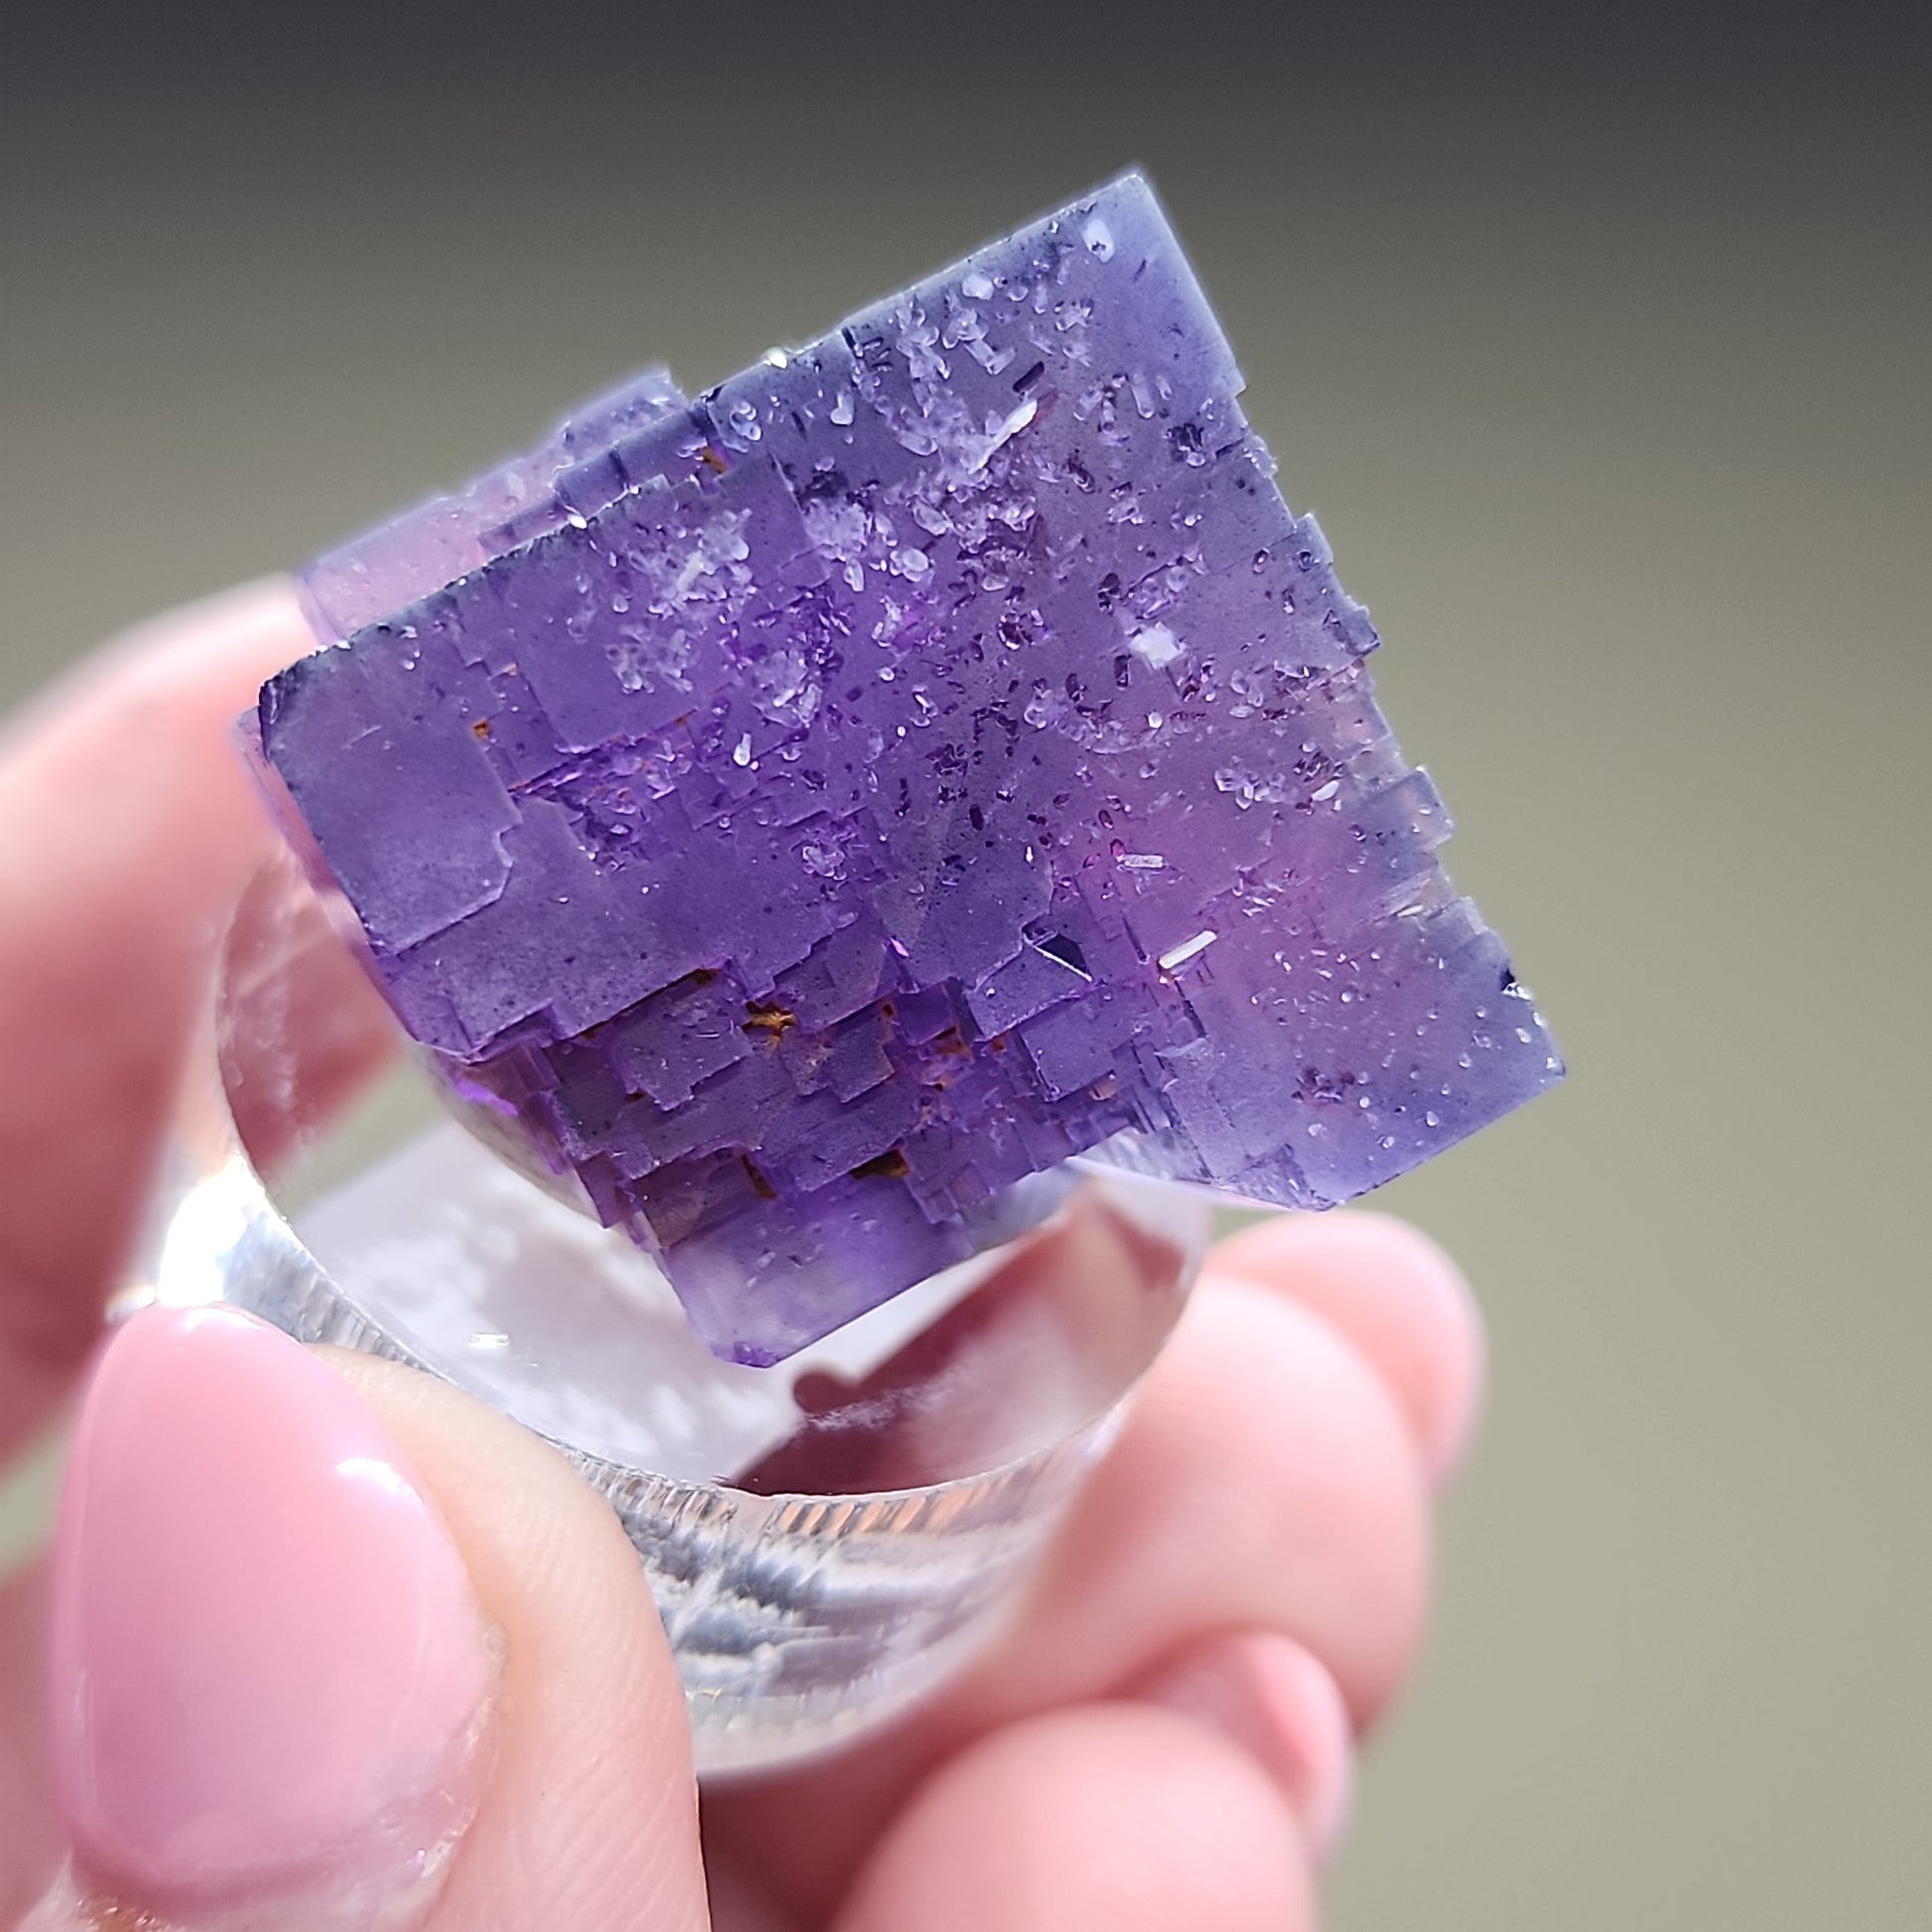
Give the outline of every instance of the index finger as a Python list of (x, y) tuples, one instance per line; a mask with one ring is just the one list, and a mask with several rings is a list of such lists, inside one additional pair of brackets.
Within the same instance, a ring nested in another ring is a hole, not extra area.
[(289, 584), (269, 582), (243, 588), (143, 626), (38, 701), (0, 737), (0, 1455), (41, 1426), (91, 1346), (160, 1143), (187, 1040), (228, 908), (274, 839), (229, 736), (265, 676), (314, 646)]

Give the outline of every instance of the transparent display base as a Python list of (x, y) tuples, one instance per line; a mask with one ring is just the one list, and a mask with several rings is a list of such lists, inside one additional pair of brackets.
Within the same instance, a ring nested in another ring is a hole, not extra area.
[(230, 1302), (298, 1336), (409, 1362), (468, 1391), (554, 1443), (612, 1503), (639, 1554), (681, 1669), (702, 1773), (748, 1772), (809, 1757), (883, 1725), (934, 1689), (991, 1638), (1177, 1316), (1209, 1236), (1210, 1206), (1196, 1191), (1099, 1167), (1064, 1170), (1027, 1232), (906, 1292), (773, 1369), (722, 1363), (699, 1342), (650, 1256), (484, 1147), (441, 1108), (292, 860), (259, 875), (236, 913), (204, 1041), (187, 1080), (147, 1246), (127, 1304)]

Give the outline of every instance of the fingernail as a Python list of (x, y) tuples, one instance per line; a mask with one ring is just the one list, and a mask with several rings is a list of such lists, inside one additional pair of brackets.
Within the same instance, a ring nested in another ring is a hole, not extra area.
[(1300, 1818), (1311, 1855), (1318, 1859), (1332, 1851), (1344, 1835), (1352, 1806), (1355, 1766), (1352, 1727), (1342, 1696), (1329, 1673), (1311, 1654), (1288, 1637), (1267, 1631), (1208, 1639), (1166, 1664), (1136, 1690), (1138, 1699), (1168, 1707), (1217, 1729), (1255, 1758), (1280, 1786)]
[(56, 1787), (80, 1891), (127, 1911), (204, 1924), (267, 1901), (330, 1900), (334, 1922), (352, 1923), (359, 1908), (430, 1887), (475, 1807), (481, 1775), (477, 1739), (492, 1674), (489, 1644), (459, 1556), (431, 1502), (375, 1418), (326, 1364), (257, 1318), (231, 1309), (148, 1309), (126, 1322), (103, 1353), (82, 1407), (66, 1480), (54, 1571), (52, 1741)]

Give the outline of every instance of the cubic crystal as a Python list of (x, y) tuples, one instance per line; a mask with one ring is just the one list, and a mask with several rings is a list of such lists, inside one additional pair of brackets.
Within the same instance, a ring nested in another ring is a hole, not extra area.
[(1271, 1202), (1327, 1207), (1399, 1174), (1561, 1077), (1555, 1050), (1496, 939), (1451, 890), (1434, 854), (1449, 825), (1429, 778), (1403, 763), (1362, 667), (1377, 634), (1336, 582), (1320, 530), (1284, 504), (1268, 454), (1240, 413), (1234, 359), (1151, 192), (1132, 176), (687, 404), (657, 370), (571, 421), (540, 451), (314, 565), (303, 583), (322, 649), (268, 682), (258, 712), (262, 747), (320, 876), (345, 894), (395, 1012), (456, 1094), (531, 1170), (580, 1181), (597, 1213), (657, 1252), (699, 1331), (719, 1354), (768, 1363), (1036, 1217), (1058, 1195), (1052, 1170), (1081, 1153)]

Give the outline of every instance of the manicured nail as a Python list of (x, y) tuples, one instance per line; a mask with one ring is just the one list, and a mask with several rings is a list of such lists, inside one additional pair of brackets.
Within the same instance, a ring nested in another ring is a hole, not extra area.
[(1281, 1787), (1300, 1818), (1311, 1855), (1318, 1859), (1330, 1852), (1343, 1837), (1352, 1806), (1354, 1767), (1352, 1727), (1341, 1693), (1324, 1667), (1296, 1641), (1269, 1631), (1208, 1639), (1166, 1664), (1136, 1689), (1136, 1698), (1168, 1707), (1216, 1728), (1252, 1755)]
[(80, 1892), (129, 1912), (205, 1924), (271, 1901), (330, 1900), (330, 1918), (344, 1924), (431, 1886), (476, 1805), (482, 1769), (477, 1739), (492, 1674), (489, 1644), (455, 1545), (404, 1459), (373, 1416), (326, 1364), (246, 1312), (216, 1309), (148, 1309), (127, 1321), (105, 1349), (84, 1402), (66, 1480), (54, 1575), (52, 1740), (57, 1790)]

